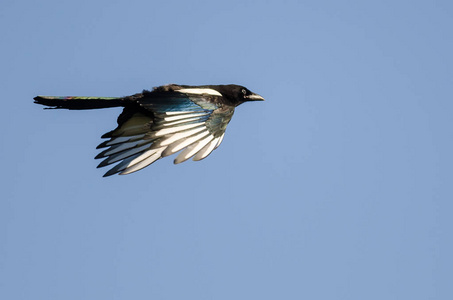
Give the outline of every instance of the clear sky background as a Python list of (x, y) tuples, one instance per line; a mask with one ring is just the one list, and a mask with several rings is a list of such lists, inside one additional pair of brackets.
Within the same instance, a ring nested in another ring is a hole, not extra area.
[[(211, 1), (22, 1), (2, 0), (0, 6), (1, 165), (0, 238), (0, 299), (387, 299), (453, 299), (453, 54), (453, 1), (249, 1), (245, 0)], [(236, 111), (222, 145), (205, 160), (174, 165), (168, 157), (133, 175), (102, 178), (106, 169), (96, 169), (95, 157), (101, 135), (115, 127), (120, 108), (90, 111), (44, 110), (31, 99), (37, 95), (124, 96), (167, 83), (196, 84), (239, 83), (267, 98), (265, 102), (242, 104)]]

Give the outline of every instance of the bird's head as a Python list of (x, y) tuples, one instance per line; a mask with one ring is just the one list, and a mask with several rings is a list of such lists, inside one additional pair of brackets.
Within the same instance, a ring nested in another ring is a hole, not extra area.
[(232, 85), (229, 85), (217, 86), (217, 90), (234, 105), (236, 106), (248, 101), (264, 101), (263, 97), (257, 94), (252, 92), (244, 86), (236, 85), (230, 84)]

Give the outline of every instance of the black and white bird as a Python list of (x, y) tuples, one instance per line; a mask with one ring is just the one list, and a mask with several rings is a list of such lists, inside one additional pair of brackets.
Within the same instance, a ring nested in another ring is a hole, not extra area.
[(116, 163), (104, 176), (108, 176), (118, 173), (122, 175), (137, 171), (151, 164), (159, 159), (173, 154), (182, 150), (174, 161), (175, 165), (193, 157), (194, 162), (203, 159), (219, 146), (223, 139), (227, 125), (230, 121), (233, 115), (235, 107), (247, 101), (261, 101), (265, 99), (240, 85), (212, 85), (194, 86), (170, 84), (163, 86), (157, 87), (152, 90), (124, 97), (68, 97), (38, 96), (34, 98), (35, 103), (45, 105), (49, 108), (60, 108), (74, 110), (93, 109), (115, 107), (125, 107), (117, 120), (118, 124), (117, 128), (103, 135), (107, 139), (96, 148), (107, 148), (95, 157), (104, 159), (97, 167), (102, 167)]

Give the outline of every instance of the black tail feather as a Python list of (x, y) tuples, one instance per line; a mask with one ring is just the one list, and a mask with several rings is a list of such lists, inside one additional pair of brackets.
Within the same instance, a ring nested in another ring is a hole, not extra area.
[(51, 109), (68, 109), (73, 110), (94, 109), (125, 106), (125, 98), (117, 98), (109, 97), (111, 98), (93, 97), (66, 97), (44, 96), (38, 96), (34, 98), (35, 103), (47, 106)]

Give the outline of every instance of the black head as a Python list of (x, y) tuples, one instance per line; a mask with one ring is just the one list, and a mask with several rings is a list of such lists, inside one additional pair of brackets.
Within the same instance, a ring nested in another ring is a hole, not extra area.
[(220, 85), (215, 88), (218, 91), (232, 104), (236, 106), (248, 101), (264, 101), (263, 97), (250, 91), (250, 90), (242, 86), (236, 85), (230, 84), (232, 85)]

